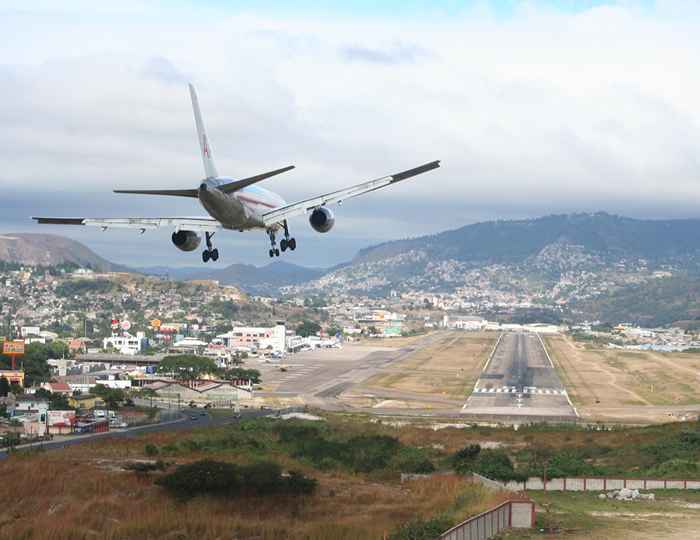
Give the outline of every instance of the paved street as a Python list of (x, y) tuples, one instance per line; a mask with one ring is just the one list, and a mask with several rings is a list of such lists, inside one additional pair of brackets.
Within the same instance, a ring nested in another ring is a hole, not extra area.
[[(183, 409), (181, 418), (177, 420), (102, 433), (57, 437), (51, 441), (19, 446), (16, 451), (26, 450), (32, 448), (40, 448), (44, 450), (58, 449), (99, 439), (112, 438), (135, 437), (145, 433), (164, 431), (174, 431), (187, 430), (202, 427), (216, 427), (238, 422), (239, 420), (233, 411), (219, 411), (213, 416), (200, 409)], [(254, 418), (278, 413), (276, 411), (253, 409), (245, 409), (240, 412), (240, 418)], [(0, 450), (0, 459), (7, 458), (7, 450)]]

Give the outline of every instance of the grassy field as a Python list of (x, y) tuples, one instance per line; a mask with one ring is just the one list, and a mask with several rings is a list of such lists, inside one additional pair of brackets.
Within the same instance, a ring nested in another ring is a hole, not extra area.
[[(280, 436), (285, 421), (250, 421), (235, 427), (195, 430), (189, 434), (160, 433), (125, 439), (106, 440), (50, 452), (17, 453), (0, 463), (0, 472), (5, 479), (0, 495), (0, 539), (85, 539), (245, 539), (364, 540), (370, 538), (380, 539), (405, 523), (418, 518), (444, 514), (455, 522), (500, 502), (503, 497), (468, 481), (465, 477), (449, 475), (400, 483), (398, 469), (390, 465), (367, 472), (360, 472), (345, 465), (317, 463), (302, 456), (294, 457), (294, 440), (285, 444)], [(232, 500), (199, 496), (186, 501), (173, 498), (154, 482), (162, 473), (139, 473), (123, 470), (126, 463), (148, 458), (155, 459), (153, 454), (168, 464), (168, 472), (178, 465), (205, 458), (242, 464), (251, 463), (264, 458), (279, 463), (287, 470), (299, 470), (319, 481), (319, 488), (314, 495), (302, 497), (248, 497)], [(350, 437), (396, 433), (395, 429), (338, 417), (323, 425), (323, 432), (334, 442)], [(433, 459), (440, 457), (428, 450), (426, 455)], [(306, 429), (310, 423), (293, 424)]]
[[(404, 420), (379, 419), (361, 415), (321, 413), (326, 422), (270, 419), (251, 420), (225, 427), (196, 429), (189, 432), (146, 434), (129, 438), (102, 440), (57, 451), (16, 453), (0, 463), (5, 486), (0, 492), (0, 539), (219, 539), (227, 538), (248, 539), (351, 540), (379, 539), (416, 518), (428, 519), (444, 515), (452, 524), (502, 501), (503, 495), (469, 482), (466, 477), (450, 473), (456, 452), (474, 443), (507, 454), (521, 474), (537, 474), (547, 462), (550, 478), (557, 469), (571, 474), (700, 478), (700, 424), (682, 423), (609, 431), (587, 430), (571, 426), (524, 426), (518, 430), (489, 427), (452, 428), (426, 419), (408, 423)], [(205, 459), (245, 465), (265, 460), (280, 464), (285, 471), (298, 471), (318, 481), (318, 491), (308, 496), (248, 496), (234, 499), (209, 496), (176, 499), (154, 482), (180, 465)], [(602, 504), (588, 495), (567, 494), (541, 518), (543, 524), (574, 529), (575, 538), (612, 538), (616, 536), (585, 536), (582, 531), (603, 531), (617, 520), (591, 512), (618, 512), (617, 503)], [(140, 473), (124, 469), (127, 464), (146, 459), (164, 461), (165, 472)], [(447, 473), (401, 483), (400, 472), (417, 472), (426, 468)], [(542, 509), (559, 500), (558, 496), (543, 493), (536, 498)], [(672, 512), (666, 506), (656, 505), (655, 512)]]
[[(436, 334), (432, 343), (414, 352), (402, 361), (387, 368), (366, 382), (365, 386), (391, 389), (399, 391), (459, 398), (469, 395), (497, 338), (497, 333), (446, 332)], [(396, 343), (391, 339), (391, 344)]]
[(565, 336), (551, 336), (546, 338), (546, 345), (572, 400), (584, 418), (607, 420), (616, 419), (620, 420), (661, 422), (669, 421), (669, 411), (682, 412), (682, 408), (700, 405), (700, 354), (684, 353), (659, 353), (648, 351), (629, 351), (586, 347)]
[(700, 494), (686, 491), (656, 491), (656, 502), (640, 501), (626, 502), (610, 500), (600, 500), (596, 493), (558, 493), (528, 492), (538, 505), (537, 529), (530, 531), (511, 531), (501, 537), (522, 539), (542, 537), (541, 529), (572, 540), (607, 540), (611, 539), (628, 540), (651, 540), (664, 539), (683, 540), (700, 537)]

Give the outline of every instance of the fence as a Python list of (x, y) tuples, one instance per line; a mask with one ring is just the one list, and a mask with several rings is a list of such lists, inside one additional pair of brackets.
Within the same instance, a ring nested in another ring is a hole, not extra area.
[(441, 535), (438, 540), (487, 540), (510, 528), (533, 528), (535, 523), (535, 507), (534, 502), (527, 500), (513, 500), (505, 502), (494, 508), (472, 517), (457, 525)]
[(474, 478), (487, 487), (505, 489), (512, 491), (540, 490), (547, 491), (604, 491), (624, 488), (646, 490), (661, 490), (670, 489), (691, 490), (700, 489), (700, 480), (694, 479), (636, 479), (587, 477), (542, 479), (538, 477), (532, 477), (523, 482), (512, 481), (508, 482), (501, 482), (492, 480), (474, 473)]

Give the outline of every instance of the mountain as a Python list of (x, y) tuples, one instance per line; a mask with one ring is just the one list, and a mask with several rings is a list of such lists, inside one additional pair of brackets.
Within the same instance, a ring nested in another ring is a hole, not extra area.
[(465, 262), (494, 263), (509, 263), (521, 261), (542, 251), (546, 246), (558, 243), (581, 246), (585, 251), (620, 257), (627, 256), (654, 259), (686, 255), (700, 250), (700, 220), (694, 219), (673, 220), (640, 220), (602, 213), (553, 215), (535, 219), (485, 222), (469, 225), (434, 235), (389, 242), (361, 250), (354, 259), (354, 263), (383, 259), (413, 250), (420, 250), (430, 258), (444, 260), (451, 259)]
[(126, 267), (111, 262), (101, 257), (84, 245), (68, 238), (49, 234), (8, 233), (0, 235), (0, 261), (29, 265), (37, 265), (48, 266), (71, 263), (84, 267), (89, 267), (98, 271), (128, 271)]
[[(348, 293), (380, 297), (394, 291), (419, 299), (439, 295), (446, 306), (489, 315), (516, 318), (526, 314), (549, 312), (556, 319), (602, 318), (635, 321), (671, 322), (696, 319), (699, 299), (682, 297), (689, 289), (695, 292), (700, 274), (700, 220), (640, 220), (602, 213), (554, 215), (534, 219), (477, 223), (434, 235), (384, 243), (361, 250), (348, 264), (331, 270), (315, 281), (286, 288), (287, 293)], [(655, 300), (645, 304), (645, 297)]]
[(194, 267), (174, 269), (161, 267), (141, 268), (141, 272), (154, 275), (166, 275), (173, 279), (182, 280), (205, 279), (217, 280), (224, 285), (236, 285), (248, 293), (265, 295), (274, 294), (282, 287), (295, 285), (313, 280), (322, 276), (326, 271), (308, 268), (281, 261), (276, 261), (261, 267), (243, 264), (233, 264), (221, 269), (209, 269), (205, 267)]

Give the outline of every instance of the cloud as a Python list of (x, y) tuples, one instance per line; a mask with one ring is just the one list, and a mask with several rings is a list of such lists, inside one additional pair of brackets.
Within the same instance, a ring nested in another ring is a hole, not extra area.
[(150, 78), (170, 84), (177, 84), (182, 85), (188, 83), (188, 77), (176, 68), (167, 58), (159, 57), (153, 57), (148, 60), (144, 66), (142, 71), (143, 77)]
[(356, 61), (389, 65), (409, 63), (414, 63), (419, 60), (430, 56), (429, 52), (421, 48), (414, 45), (398, 45), (387, 49), (371, 48), (359, 46), (344, 46), (340, 48), (340, 54), (343, 59), (351, 62)]
[[(156, 3), (128, 1), (107, 12), (91, 10), (88, 3), (66, 4), (59, 13), (48, 3), (21, 12), (0, 9), (0, 124), (0, 186), (20, 202), (1, 204), (6, 219), (41, 212), (119, 215), (197, 214), (198, 208), (158, 198), (118, 198), (111, 189), (194, 187), (203, 175), (185, 80), (195, 79), (219, 171), (239, 178), (291, 163), (296, 169), (264, 183), (292, 201), (441, 158), (442, 169), (347, 204), (338, 210), (337, 229), (327, 236), (314, 235), (301, 217), (291, 224), (304, 248), (294, 253), (300, 263), (329, 264), (352, 255), (354, 248), (380, 240), (432, 232), (478, 220), (586, 210), (604, 210), (639, 216), (699, 216), (700, 74), (695, 68), (700, 46), (697, 5), (658, 2), (653, 9), (625, 2), (562, 13), (532, 2), (504, 17), (476, 10), (432, 16), (313, 13), (276, 15), (273, 11), (231, 10), (221, 5), (164, 7)], [(221, 239), (239, 261), (264, 262), (264, 235), (228, 235)], [(166, 234), (148, 244), (153, 257), (173, 255)], [(132, 258), (131, 245), (115, 244), (119, 257)], [(64, 231), (79, 240), (87, 231)]]

